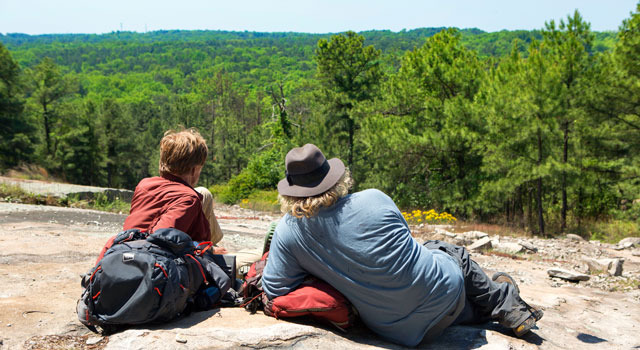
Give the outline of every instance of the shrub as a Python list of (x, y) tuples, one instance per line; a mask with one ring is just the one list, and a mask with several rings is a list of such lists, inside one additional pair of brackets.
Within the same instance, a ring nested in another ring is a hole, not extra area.
[(284, 173), (284, 155), (282, 154), (281, 147), (273, 147), (256, 155), (250, 160), (246, 168), (242, 170), (239, 174), (235, 176), (221, 189), (216, 189), (217, 197), (221, 202), (228, 204), (234, 204), (242, 199), (246, 199), (255, 191), (261, 189), (274, 189)]

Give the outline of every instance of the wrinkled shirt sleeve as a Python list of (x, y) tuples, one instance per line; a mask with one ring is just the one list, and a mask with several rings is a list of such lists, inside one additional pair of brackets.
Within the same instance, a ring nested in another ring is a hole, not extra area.
[(302, 268), (295, 257), (290, 250), (291, 246), (286, 243), (290, 241), (288, 238), (291, 233), (281, 223), (285, 220), (281, 220), (273, 236), (268, 259), (263, 275), (262, 284), (264, 291), (270, 299), (287, 294), (301, 284), (307, 274)]

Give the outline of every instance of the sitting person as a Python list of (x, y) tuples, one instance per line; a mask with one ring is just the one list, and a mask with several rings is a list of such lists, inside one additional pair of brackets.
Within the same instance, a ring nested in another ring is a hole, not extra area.
[(497, 274), (492, 281), (469, 256), (464, 248), (437, 241), (430, 241), (422, 245), (413, 239), (407, 223), (393, 201), (386, 194), (374, 189), (348, 194), (352, 181), (350, 174), (340, 159), (335, 158), (328, 160), (315, 145), (309, 144), (292, 150), (285, 156), (286, 178), (279, 182), (278, 187), (282, 209), (286, 214), (279, 222), (272, 239), (269, 258), (263, 273), (262, 288), (269, 299), (287, 294), (299, 286), (309, 273), (327, 282), (343, 294), (355, 307), (364, 323), (372, 330), (388, 340), (407, 346), (415, 346), (425, 339), (432, 339), (450, 325), (456, 323), (475, 323), (497, 320), (503, 325), (513, 329), (517, 336), (525, 335), (542, 316), (542, 312), (526, 304), (519, 296), (519, 291), (513, 280), (506, 274)]
[[(125, 219), (123, 230), (138, 229), (144, 232), (152, 233), (156, 230), (162, 228), (175, 228), (186, 233), (195, 241), (210, 241), (216, 245), (223, 237), (223, 233), (216, 219), (213, 206), (213, 196), (205, 187), (194, 188), (199, 179), (202, 168), (207, 158), (208, 148), (204, 139), (195, 129), (186, 129), (178, 132), (171, 130), (167, 131), (160, 142), (159, 176), (147, 178), (140, 181), (135, 190), (131, 203), (130, 215)], [(106, 244), (99, 256), (98, 261), (113, 243), (114, 236)], [(214, 247), (213, 252), (217, 254), (227, 254), (226, 248), (221, 247)]]

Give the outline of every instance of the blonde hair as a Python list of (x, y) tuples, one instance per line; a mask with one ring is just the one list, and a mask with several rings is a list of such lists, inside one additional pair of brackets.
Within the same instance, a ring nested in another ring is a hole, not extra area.
[(208, 148), (204, 139), (195, 128), (183, 129), (178, 131), (172, 130), (166, 131), (160, 143), (160, 149), (159, 172), (161, 176), (166, 174), (183, 175), (187, 173), (196, 166), (201, 166), (205, 163), (208, 152)]
[(330, 206), (336, 203), (337, 200), (347, 195), (353, 185), (353, 181), (349, 170), (345, 168), (345, 172), (334, 186), (320, 195), (309, 197), (294, 197), (282, 195), (278, 196), (281, 207), (281, 212), (285, 214), (288, 213), (295, 217), (300, 218), (305, 217), (309, 218), (316, 215), (321, 208)]

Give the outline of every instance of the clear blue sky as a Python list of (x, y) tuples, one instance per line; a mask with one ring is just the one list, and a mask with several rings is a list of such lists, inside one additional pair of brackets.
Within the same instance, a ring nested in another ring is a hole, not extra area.
[(394, 31), (424, 27), (442, 27), (477, 28), (488, 31), (543, 28), (545, 21), (562, 19), (577, 9), (596, 31), (617, 30), (623, 19), (628, 18), (636, 8), (637, 0), (466, 0), (462, 1), (402, 0), (332, 0), (316, 1), (294, 0), (154, 0), (0, 0), (0, 33), (24, 33), (31, 34), (54, 33), (105, 33), (122, 29), (140, 32), (164, 29), (198, 29), (277, 32), (286, 31), (318, 33), (339, 32), (349, 30), (389, 29)]

